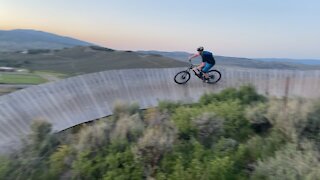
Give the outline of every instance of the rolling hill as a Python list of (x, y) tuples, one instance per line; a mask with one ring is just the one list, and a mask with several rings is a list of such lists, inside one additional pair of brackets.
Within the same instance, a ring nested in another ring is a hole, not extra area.
[[(280, 59), (267, 60), (263, 59), (255, 59), (243, 58), (233, 57), (219, 56), (215, 56), (217, 66), (226, 66), (245, 67), (250, 68), (271, 69), (288, 69), (295, 70), (293, 69), (305, 70), (320, 69), (320, 61), (313, 60), (313, 64), (311, 64), (302, 60), (301, 61), (295, 60), (287, 61)], [(169, 52), (157, 51), (151, 50), (153, 51), (136, 51), (144, 54), (159, 55), (179, 60), (185, 62), (186, 62), (188, 58), (191, 54), (187, 52), (175, 51), (177, 52)], [(195, 62), (199, 63), (202, 59), (198, 58), (193, 62)]]
[(314, 59), (295, 59), (279, 58), (255, 58), (255, 60), (257, 60), (269, 62), (283, 62), (299, 64), (314, 65), (320, 65), (320, 60)]
[(80, 46), (89, 46), (94, 44), (72, 38), (45, 32), (33, 30), (19, 29), (6, 31), (4, 30), (0, 30), (0, 52), (13, 51), (21, 51), (29, 49), (60, 49), (69, 47)]
[[(90, 43), (68, 37), (61, 36), (41, 31), (18, 29), (7, 31), (0, 30), (0, 66), (6, 66), (24, 68), (32, 70), (40, 70), (53, 71), (71, 75), (95, 72), (100, 71), (114, 69), (141, 68), (157, 68), (178, 67), (187, 65), (187, 59), (190, 55), (190, 53), (178, 51), (174, 52), (152, 51), (139, 51), (135, 52), (129, 51), (118, 51), (106, 48), (96, 46)], [(298, 69), (303, 70), (316, 69), (320, 69), (320, 64), (297, 63), (299, 61), (283, 61), (280, 59), (260, 59), (258, 60), (254, 59), (220, 56), (215, 56), (217, 64), (217, 66), (229, 66), (253, 68), (274, 69)], [(197, 58), (193, 63), (199, 63), (201, 58)]]
[(24, 68), (35, 71), (38, 70), (59, 72), (64, 74), (73, 75), (116, 69), (146, 68), (157, 68), (180, 67), (186, 66), (187, 62), (182, 62), (174, 59), (158, 55), (151, 55), (138, 53), (130, 51), (118, 51), (106, 48), (94, 46), (83, 47), (79, 46), (75, 47), (58, 50), (32, 50), (27, 53), (23, 52), (4, 52), (0, 53), (0, 66), (7, 66), (11, 67)]

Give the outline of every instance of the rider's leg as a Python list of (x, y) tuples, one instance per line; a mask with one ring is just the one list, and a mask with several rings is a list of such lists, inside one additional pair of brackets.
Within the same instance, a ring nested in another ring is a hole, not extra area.
[[(197, 72), (197, 74), (200, 74), (201, 70), (205, 65), (205, 63), (203, 62), (198, 66), (193, 68), (194, 71)], [(198, 73), (198, 72), (199, 72), (200, 73)]]
[(207, 79), (209, 79), (208, 71), (213, 67), (213, 65), (208, 63), (207, 62), (202, 70), (203, 74), (204, 72), (204, 77)]

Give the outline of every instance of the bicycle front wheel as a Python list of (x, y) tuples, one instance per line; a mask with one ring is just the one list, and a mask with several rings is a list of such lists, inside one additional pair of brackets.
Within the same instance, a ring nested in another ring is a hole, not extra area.
[(190, 73), (187, 71), (182, 71), (178, 73), (177, 73), (174, 78), (174, 81), (178, 84), (184, 84), (188, 82), (190, 78)]

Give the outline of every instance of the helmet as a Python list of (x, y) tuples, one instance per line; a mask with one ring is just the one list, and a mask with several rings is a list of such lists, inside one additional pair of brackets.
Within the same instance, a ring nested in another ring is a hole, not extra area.
[(203, 51), (205, 49), (201, 46), (197, 48), (197, 51)]

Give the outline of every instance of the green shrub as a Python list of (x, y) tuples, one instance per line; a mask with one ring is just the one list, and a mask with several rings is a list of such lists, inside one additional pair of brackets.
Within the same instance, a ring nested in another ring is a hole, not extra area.
[(45, 121), (41, 120), (35, 120), (37, 121), (33, 121), (31, 125), (31, 134), (29, 135), (30, 141), (29, 140), (30, 145), (29, 147), (38, 152), (40, 156), (44, 155), (49, 149), (52, 145), (51, 142), (53, 140), (51, 134), (52, 129), (52, 125), (49, 123)]
[(231, 155), (236, 151), (239, 144), (236, 140), (230, 138), (226, 138), (222, 137), (223, 138), (220, 138), (218, 142), (213, 146), (213, 151), (217, 157), (231, 156), (229, 155)]
[(109, 152), (109, 154), (105, 159), (105, 164), (107, 168), (103, 176), (103, 179), (108, 180), (118, 179), (125, 180), (139, 180), (143, 178), (143, 168), (140, 162), (136, 161), (132, 152), (128, 147), (125, 151), (121, 152)]
[(200, 104), (207, 105), (211, 103), (222, 101), (239, 100), (241, 104), (246, 105), (248, 105), (254, 102), (261, 102), (266, 100), (267, 99), (263, 96), (258, 94), (253, 86), (247, 85), (249, 86), (241, 86), (238, 90), (235, 88), (228, 88), (221, 91), (220, 93), (216, 94), (205, 94), (199, 99)]
[(189, 178), (189, 174), (186, 171), (184, 167), (182, 162), (182, 158), (180, 157), (178, 158), (177, 158), (175, 162), (173, 164), (173, 170), (171, 174), (161, 174), (158, 176), (162, 176), (161, 175), (163, 176), (161, 178), (159, 177), (159, 179), (165, 179), (176, 180), (184, 179), (188, 180), (188, 178), (190, 179), (192, 178)]
[(74, 139), (75, 142), (73, 144), (74, 148), (78, 151), (95, 150), (107, 145), (110, 141), (110, 134), (112, 130), (114, 125), (114, 121), (101, 121), (91, 125), (84, 126), (77, 135), (77, 138)]
[[(9, 166), (10, 172), (5, 179), (52, 179), (49, 170), (49, 163), (48, 163), (50, 155), (53, 153), (59, 144), (59, 143), (55, 135), (51, 133), (51, 129), (52, 125), (45, 121), (41, 120), (37, 120), (32, 122), (31, 127), (31, 132), (28, 136), (27, 135), (28, 139), (24, 139), (24, 145), (21, 150), (17, 153), (13, 154), (10, 158), (10, 162)], [(16, 171), (16, 173), (12, 173), (12, 171)]]
[(304, 137), (314, 142), (319, 150), (320, 150), (320, 101), (319, 101), (315, 103), (314, 102), (311, 112), (308, 113), (306, 119), (306, 123), (301, 133), (302, 137)]
[(65, 145), (62, 145), (57, 148), (57, 149), (50, 157), (50, 162), (49, 160), (50, 166), (50, 173), (52, 177), (54, 177), (59, 178), (63, 172), (69, 169), (71, 164), (69, 164), (68, 156), (69, 156), (71, 152), (71, 148), (69, 146)]
[(170, 114), (174, 112), (174, 110), (181, 106), (183, 104), (179, 102), (165, 101), (161, 101), (158, 103), (158, 107), (160, 111), (166, 111), (170, 113)]
[(240, 144), (235, 152), (231, 153), (230, 152), (233, 161), (235, 162), (235, 173), (241, 175), (247, 178), (254, 169), (254, 164), (260, 159), (265, 159), (273, 156), (275, 152), (281, 148), (286, 144), (286, 140), (283, 135), (277, 132), (271, 132), (269, 136), (265, 137), (255, 136), (249, 139), (246, 143)]
[(196, 129), (197, 133), (196, 132), (198, 140), (204, 145), (208, 147), (210, 147), (218, 138), (224, 134), (223, 119), (219, 117), (214, 113), (203, 113), (198, 116), (192, 119), (192, 122)]
[(143, 135), (138, 141), (136, 145), (133, 149), (133, 151), (138, 160), (144, 163), (144, 171), (147, 177), (151, 176), (152, 177), (155, 175), (156, 169), (158, 165), (164, 154), (172, 150), (173, 145), (176, 140), (176, 128), (171, 122), (168, 115), (163, 113), (159, 113), (149, 122), (148, 126)]
[(275, 156), (263, 161), (259, 161), (254, 172), (253, 171), (252, 179), (268, 179), (272, 180), (277, 179), (281, 180), (292, 179), (317, 179), (320, 177), (320, 173), (319, 169), (320, 169), (319, 153), (312, 148), (308, 147), (307, 149), (301, 150), (294, 144), (289, 144), (283, 149), (277, 152), (276, 152)]
[(135, 141), (142, 135), (144, 128), (145, 125), (139, 114), (135, 114), (130, 116), (126, 114), (122, 114), (124, 115), (120, 115), (111, 133), (111, 141), (126, 140), (131, 141)]
[(105, 165), (101, 166), (101, 161), (103, 161), (103, 155), (101, 158), (100, 154), (95, 154), (87, 150), (79, 152), (78, 151), (76, 159), (72, 164), (72, 179), (97, 179), (102, 177), (103, 173), (106, 169)]
[(274, 128), (280, 131), (287, 136), (287, 138), (291, 141), (297, 141), (299, 135), (303, 130), (304, 126), (305, 127), (307, 116), (312, 106), (313, 105), (309, 102), (302, 99), (288, 99), (286, 103), (284, 101), (280, 100), (272, 100), (268, 102), (268, 111), (266, 115), (266, 117), (271, 123)]
[(249, 85), (247, 86), (241, 86), (238, 91), (238, 93), (237, 95), (240, 100), (242, 104), (246, 105), (250, 104), (254, 102), (262, 102), (266, 100), (266, 98), (264, 96), (260, 95), (256, 92), (256, 90), (254, 86)]
[(190, 180), (195, 179), (209, 179), (210, 175), (208, 169), (210, 161), (213, 159), (212, 153), (208, 150), (200, 143), (194, 139), (189, 140), (191, 141), (180, 143), (175, 145), (174, 151), (166, 155), (161, 162), (160, 167), (160, 171), (157, 175), (157, 178), (162, 179), (186, 179)]
[(11, 161), (11, 159), (7, 157), (3, 156), (0, 156), (0, 179), (6, 179), (8, 177), (8, 173), (10, 173)]
[(229, 101), (217, 102), (213, 104), (211, 104), (206, 107), (206, 111), (213, 112), (219, 116), (224, 118), (224, 123), (225, 136), (236, 140), (245, 140), (252, 132), (249, 122), (245, 117), (245, 112), (244, 108), (238, 100), (234, 100), (236, 101)]
[(125, 103), (120, 101), (117, 101), (114, 106), (113, 112), (113, 116), (111, 116), (115, 119), (117, 119), (123, 114), (132, 115), (137, 113), (140, 114), (141, 112), (140, 108), (138, 103), (128, 104)]
[(200, 104), (207, 105), (211, 103), (213, 103), (219, 101), (223, 101), (234, 100), (238, 99), (238, 96), (237, 89), (233, 88), (228, 88), (223, 90), (219, 93), (217, 94), (211, 93), (213, 94), (204, 94), (202, 97), (201, 95), (200, 101), (199, 99)]
[(233, 173), (233, 168), (234, 162), (232, 161), (230, 157), (226, 156), (227, 157), (218, 158), (210, 162), (210, 165), (208, 169), (210, 174), (209, 179), (225, 180), (230, 179), (237, 179)]
[(271, 124), (267, 117), (268, 105), (269, 104), (263, 103), (258, 103), (253, 106), (249, 106), (246, 110), (246, 119), (248, 119), (252, 128), (256, 131), (254, 132), (261, 133), (266, 132), (270, 127), (271, 129)]
[(179, 137), (183, 139), (189, 139), (194, 136), (195, 136), (197, 131), (192, 121), (193, 118), (200, 115), (203, 111), (203, 110), (199, 108), (185, 107), (178, 107), (175, 112), (171, 117), (172, 120), (179, 131)]

